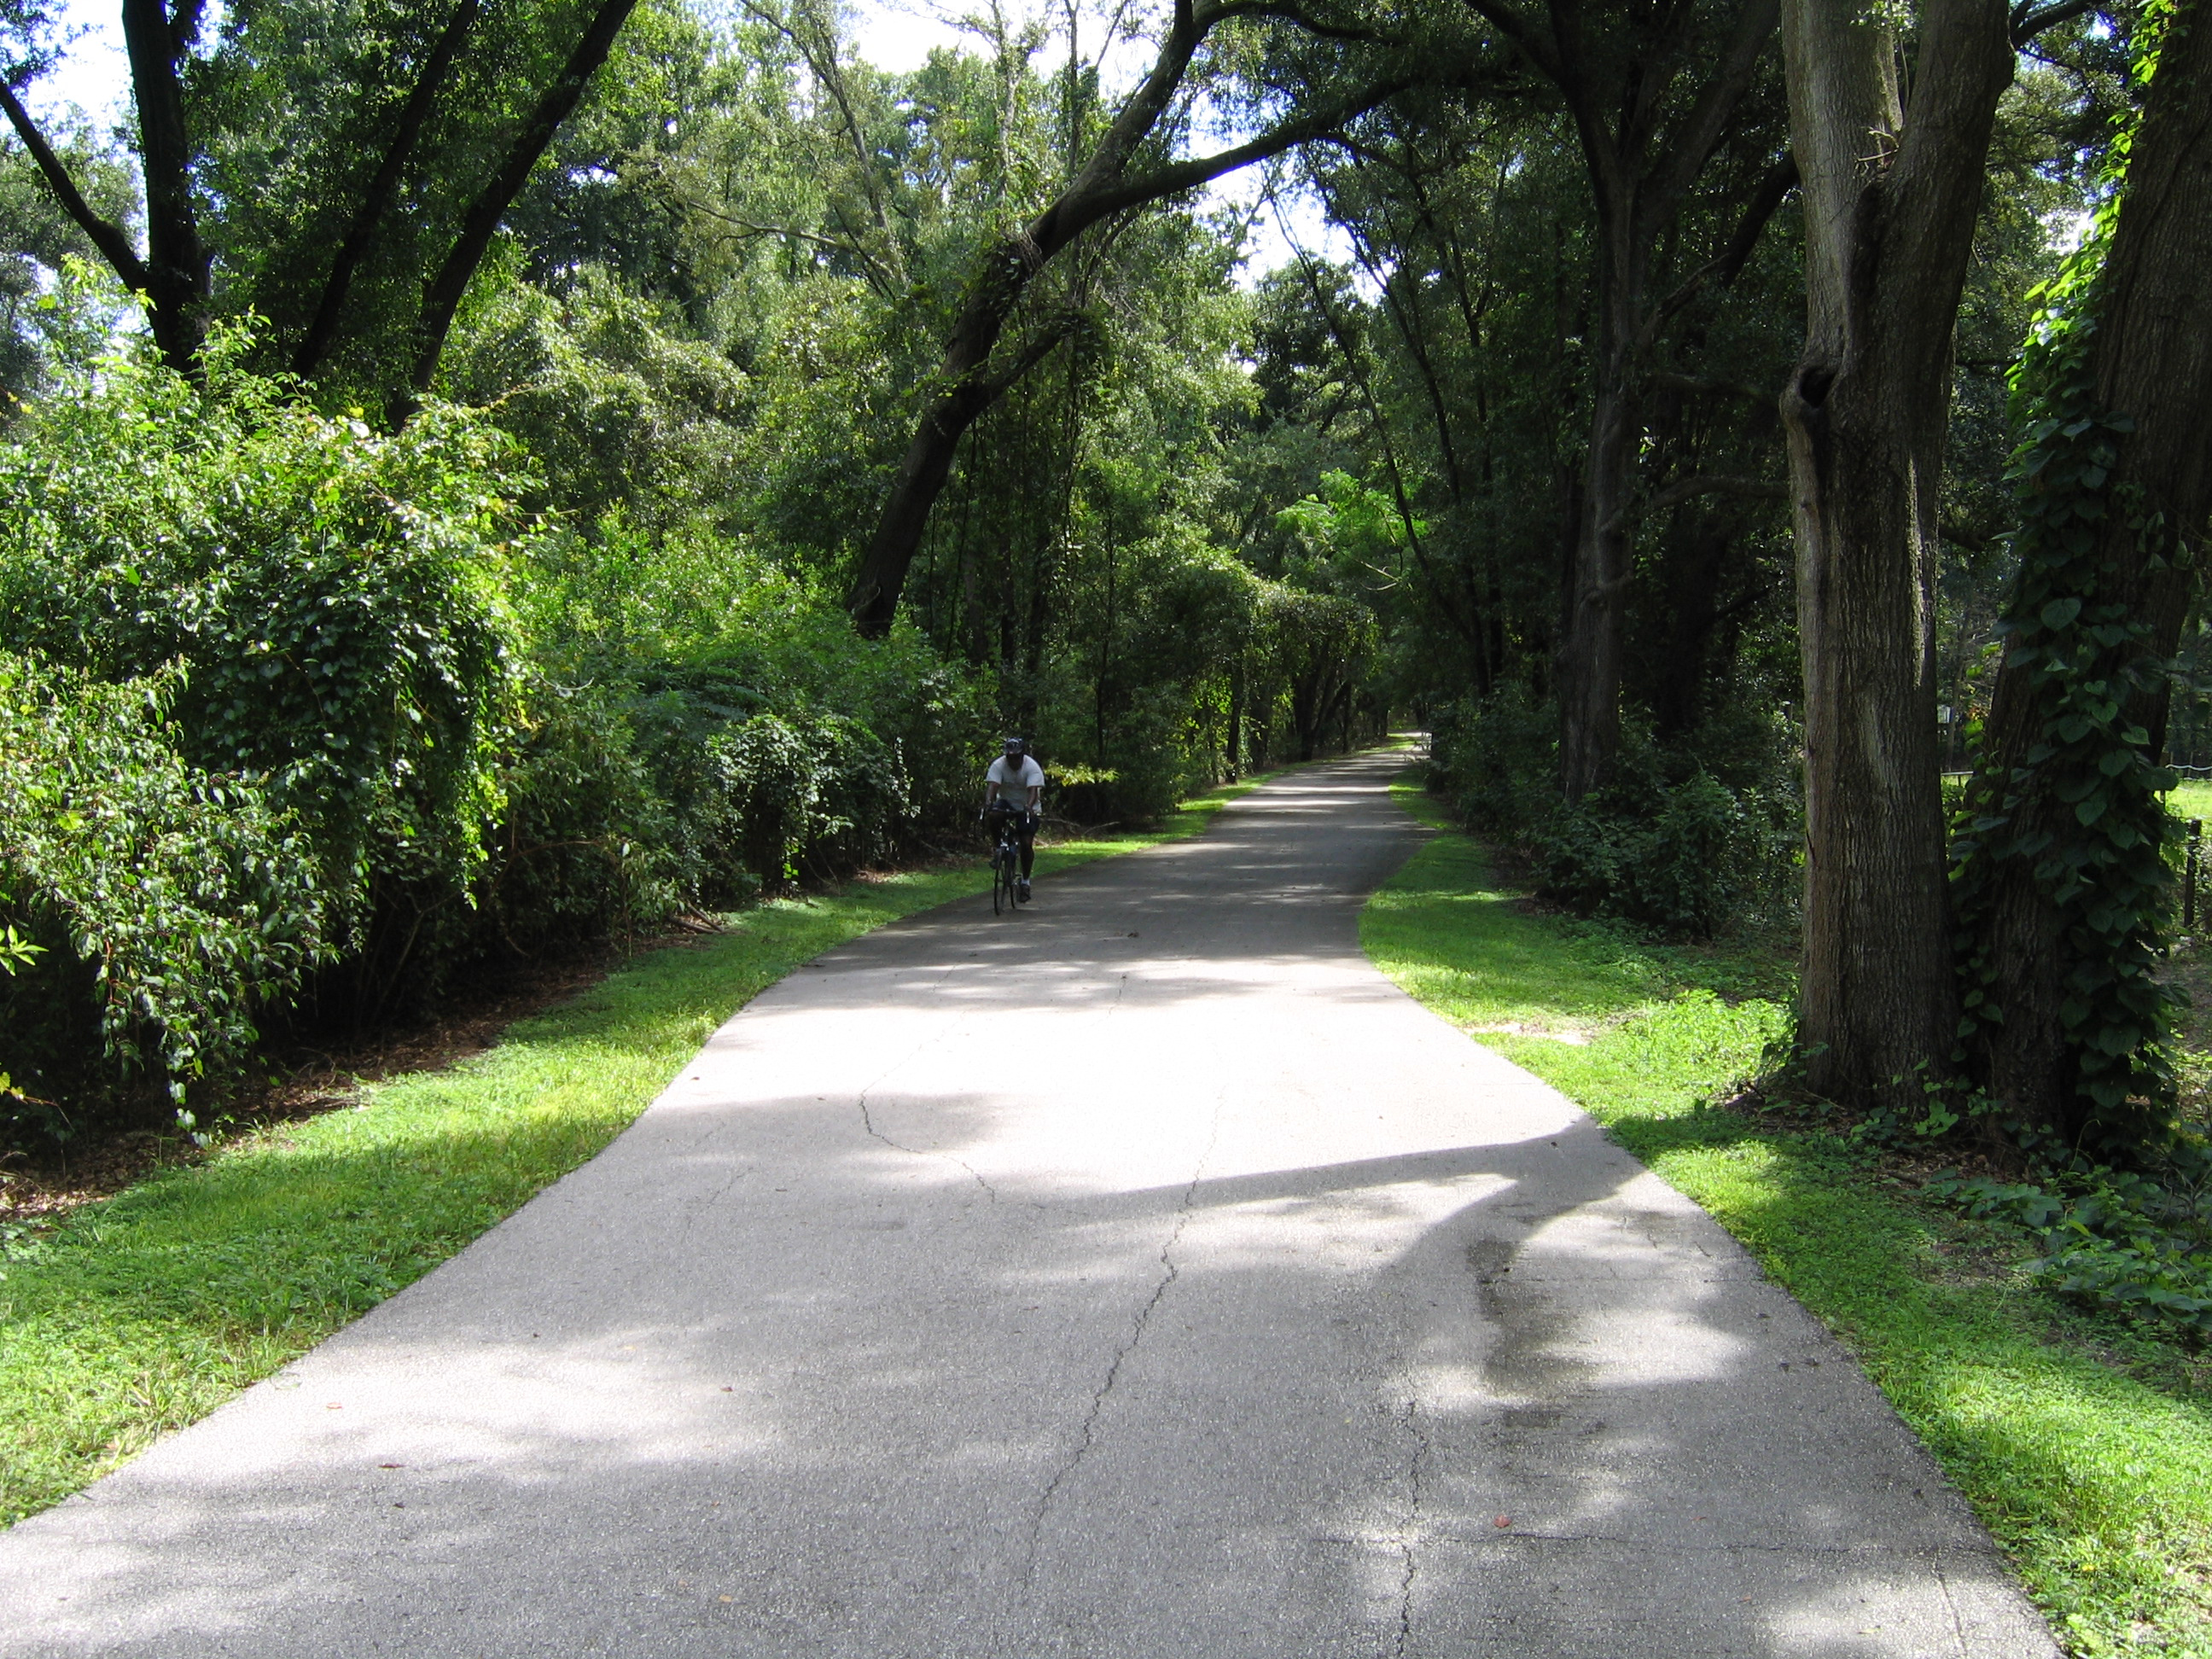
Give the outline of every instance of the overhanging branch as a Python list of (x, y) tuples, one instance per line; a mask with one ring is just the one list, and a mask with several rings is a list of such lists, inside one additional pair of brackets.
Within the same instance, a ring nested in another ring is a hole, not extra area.
[(1231, 149), (1164, 166), (1151, 173), (1093, 193), (1074, 207), (1085, 224), (1131, 208), (1202, 185), (1258, 161), (1266, 160), (1302, 143), (1328, 137), (1346, 121), (1358, 117), (1416, 82), (1412, 76), (1394, 76), (1328, 107), (1285, 125)]
[(397, 191), (404, 171), (427, 120), (439, 88), (474, 23), (481, 0), (460, 0), (423, 64), (401, 112), (377, 170), (356, 208), (327, 275), (315, 314), (293, 359), (293, 372), (305, 378), (319, 365), (332, 342), (354, 276), (368, 255), (379, 225)]
[(149, 273), (123, 228), (101, 217), (90, 205), (77, 187), (63, 161), (44, 137), (10, 88), (0, 79), (0, 104), (58, 203), (98, 249), (128, 288), (143, 294), (149, 286)]

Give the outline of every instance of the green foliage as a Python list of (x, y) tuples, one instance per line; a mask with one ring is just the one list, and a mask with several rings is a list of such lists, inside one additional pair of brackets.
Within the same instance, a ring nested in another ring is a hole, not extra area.
[(477, 407), (526, 447), (544, 482), (532, 495), (586, 525), (618, 507), (625, 523), (646, 528), (726, 520), (742, 496), (750, 398), (749, 379), (711, 345), (686, 337), (664, 308), (590, 272), (559, 297), (517, 281), (499, 285), (473, 313), (444, 361), (440, 389), (453, 399)]
[[(0, 429), (20, 414), (24, 400), (46, 388), (55, 373), (89, 365), (124, 307), (123, 296), (111, 293), (96, 311), (79, 304), (77, 291), (87, 286), (93, 245), (53, 197), (27, 150), (10, 129), (0, 125)], [(48, 135), (94, 210), (115, 222), (128, 222), (134, 215), (136, 192), (128, 162), (80, 120), (72, 131)]]
[(495, 599), (495, 571), (519, 522), (501, 490), (501, 440), (468, 416), (437, 408), (398, 437), (379, 436), (356, 419), (324, 417), (238, 366), (249, 339), (232, 333), (211, 345), (204, 389), (146, 361), (118, 359), (36, 410), (0, 453), (0, 641), (116, 682), (183, 664), (173, 709), (185, 757), (200, 768), (249, 779), (313, 835), (331, 897), (349, 917), (381, 878), (463, 887), (477, 863), (477, 827), (498, 799), (491, 754), (505, 707), (509, 640)]
[(2212, 1153), (2200, 1139), (2178, 1141), (2150, 1173), (2099, 1164), (2076, 1154), (2037, 1166), (2037, 1180), (2021, 1182), (1947, 1175), (1930, 1182), (1929, 1190), (1978, 1218), (1998, 1217), (2022, 1227), (2037, 1240), (2042, 1253), (2023, 1270), (2054, 1291), (2184, 1331), (2200, 1341), (2212, 1334)]
[(1710, 939), (1745, 921), (1789, 915), (1799, 809), (1782, 733), (1758, 720), (1711, 720), (1698, 739), (1666, 748), (1632, 731), (1610, 782), (1577, 803), (1560, 802), (1553, 784), (1553, 717), (1510, 686), (1487, 701), (1449, 704), (1433, 719), (1431, 781), (1462, 819), (1498, 839), (1529, 861), (1543, 898), (1579, 915), (1614, 920), (1668, 937)]
[[(2171, 669), (2143, 649), (2149, 626), (2113, 588), (2108, 527), (2118, 520), (2153, 562), (2183, 556), (2178, 528), (2148, 519), (2114, 484), (2118, 445), (2133, 426), (2129, 417), (2097, 407), (2090, 354), (2100, 307), (2104, 255), (2124, 198), (2124, 171), (2116, 171), (2093, 234), (2048, 285), (2013, 385), (2014, 411), (2023, 434), (2008, 470), (2021, 522), (2011, 540), (2019, 568), (1996, 626), (2010, 670), (2027, 669), (2039, 740), (2008, 773), (1983, 760), (1954, 830), (1954, 902), (1963, 939), (1976, 939), (1998, 871), (2021, 868), (2057, 914), (2067, 994), (2058, 1011), (2081, 1109), (2081, 1139), (2120, 1149), (2154, 1147), (2168, 1132), (2176, 1089), (2168, 1042), (2175, 1003), (2157, 970), (2172, 908), (2172, 856), (2180, 830), (2161, 799), (2177, 782), (2139, 716)], [(2006, 1013), (1990, 996), (1997, 966), (1981, 952), (1964, 961), (1964, 1038), (1997, 1042)], [(2113, 145), (2113, 167), (2124, 169), (2125, 133)]]
[(255, 1041), (258, 1012), (287, 994), (324, 952), (326, 899), (305, 833), (252, 781), (210, 775), (180, 757), (168, 711), (182, 676), (112, 684), (0, 651), (0, 957), (9, 976), (0, 983), (0, 1058), (15, 1078), (15, 1115), (52, 1133), (70, 1127), (62, 1099), (161, 1081), (180, 1103), (189, 1079), (239, 1065)]
[[(240, 366), (252, 339), (219, 331), (200, 386), (140, 359), (113, 359), (21, 422), (0, 454), (0, 647), (49, 726), (76, 708), (159, 708), (74, 750), (59, 736), (10, 752), (25, 803), (76, 798), (94, 786), (79, 761), (94, 757), (113, 775), (94, 834), (27, 805), (9, 840), (5, 915), (52, 953), (8, 981), (18, 1092), (73, 1111), (127, 1097), (126, 1084), (236, 1074), (265, 1015), (345, 1021), (425, 1006), (471, 963), (714, 909), (916, 849), (963, 819), (997, 723), (988, 690), (908, 633), (870, 645), (812, 586), (732, 545), (689, 503), (633, 491), (581, 528), (517, 505), (551, 490), (600, 501), (597, 480), (641, 477), (638, 434), (600, 469), (562, 447), (579, 431), (622, 428), (636, 410), (563, 425), (550, 407), (515, 424), (558, 465), (538, 475), (511, 438), (477, 416), (434, 403), (396, 436), (319, 412)], [(618, 337), (665, 363), (645, 319), (617, 297), (591, 349)], [(153, 848), (203, 872), (199, 885), (118, 878)]]

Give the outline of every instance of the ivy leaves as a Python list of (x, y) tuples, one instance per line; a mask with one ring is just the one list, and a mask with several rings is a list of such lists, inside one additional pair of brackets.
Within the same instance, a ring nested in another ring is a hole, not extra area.
[(2008, 471), (2021, 520), (2012, 540), (2020, 570), (1996, 631), (2006, 645), (2005, 671), (2027, 689), (2036, 738), (2009, 768), (1985, 755), (1954, 842), (1954, 897), (1965, 946), (1966, 1041), (2004, 1023), (1985, 932), (1998, 883), (2021, 873), (2052, 910), (2063, 968), (2058, 1015), (2086, 1139), (2134, 1147), (2160, 1139), (2171, 1115), (2175, 1085), (2166, 1045), (2174, 1010), (2155, 972), (2171, 905), (2169, 850), (2179, 831), (2162, 805), (2175, 775), (2159, 762), (2139, 710), (2155, 699), (2171, 667), (2150, 654), (2148, 624), (2124, 601), (2112, 552), (2116, 519), (2147, 560), (2167, 556), (2163, 526), (2144, 518), (2116, 479), (2120, 447), (2134, 422), (2097, 405), (2089, 358), (2100, 299), (2101, 247), (2093, 241), (2051, 283), (2014, 383), (2014, 413), (2024, 435)]

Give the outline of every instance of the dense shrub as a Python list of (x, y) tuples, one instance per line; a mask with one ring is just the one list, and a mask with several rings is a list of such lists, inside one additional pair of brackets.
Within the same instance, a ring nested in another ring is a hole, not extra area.
[(708, 529), (643, 527), (617, 509), (587, 526), (529, 518), (513, 505), (538, 486), (513, 441), (465, 412), (431, 404), (398, 436), (321, 414), (240, 368), (240, 335), (219, 341), (198, 387), (145, 361), (115, 361), (32, 410), (0, 450), (0, 919), (8, 1099), (19, 1119), (102, 1109), (235, 1071), (268, 1024), (353, 1023), (428, 1006), (469, 966), (635, 928), (915, 850), (966, 817), (994, 731), (988, 687), (907, 635), (868, 643), (822, 595)]
[(1744, 717), (1717, 719), (1686, 742), (1665, 750), (1632, 732), (1608, 784), (1577, 803), (1561, 803), (1553, 793), (1553, 713), (1510, 691), (1483, 703), (1460, 702), (1438, 711), (1431, 738), (1431, 782), (1470, 825), (1512, 846), (1533, 867), (1540, 896), (1579, 915), (1617, 919), (1667, 936), (1710, 938), (1753, 915), (1784, 914), (1793, 901), (1800, 813), (1787, 754), (1771, 725)]
[(508, 683), (509, 639), (495, 599), (501, 541), (516, 528), (496, 474), (505, 441), (455, 411), (433, 408), (398, 438), (375, 434), (357, 420), (325, 418), (234, 366), (241, 337), (211, 352), (204, 391), (152, 364), (117, 359), (66, 395), (41, 402), (0, 453), (0, 644), (118, 683), (182, 664), (173, 696), (173, 730), (185, 759), (210, 772), (249, 778), (314, 838), (327, 893), (349, 927), (379, 880), (465, 888), (478, 859), (477, 830), (498, 804), (494, 761)]
[(185, 687), (182, 672), (112, 684), (0, 653), (0, 929), (37, 947), (0, 985), (0, 1066), (14, 1080), (0, 1113), (58, 1132), (69, 1127), (68, 1101), (106, 1098), (161, 1084), (180, 1102), (188, 1079), (237, 1065), (254, 1042), (258, 1011), (288, 994), (323, 951), (327, 895), (305, 831), (250, 781), (212, 775), (181, 757), (168, 708)]

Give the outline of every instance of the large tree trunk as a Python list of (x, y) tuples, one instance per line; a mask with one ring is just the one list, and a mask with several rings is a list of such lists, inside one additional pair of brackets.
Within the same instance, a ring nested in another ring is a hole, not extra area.
[(1814, 1090), (1859, 1106), (1904, 1105), (1952, 1051), (1958, 1011), (1948, 927), (1936, 739), (1932, 615), (1939, 485), (1948, 409), (1951, 335), (1972, 246), (1995, 106), (2013, 70), (2002, 0), (1927, 0), (1921, 10), (1918, 61), (1910, 114), (1899, 106), (1896, 39), (1859, 0), (1785, 0), (1784, 40), (1793, 133), (1806, 213), (1808, 334), (1805, 355), (1783, 398), (1795, 510), (1806, 732), (1807, 868), (1800, 1034)]
[[(2067, 568), (2085, 614), (2118, 606), (2136, 628), (2088, 665), (2085, 677), (2124, 684), (2130, 669), (2145, 670), (2116, 725), (2141, 735), (2119, 776), (2138, 785), (2124, 805), (2155, 829), (2154, 769), (2163, 746), (2169, 684), (2155, 665), (2172, 655), (2202, 580), (2212, 514), (2212, 291), (2203, 276), (2212, 266), (2212, 4), (2185, 0), (2169, 24), (2135, 139), (2087, 346), (2094, 410), (2132, 420), (2132, 432), (2107, 437), (2117, 451), (2106, 489), (2110, 505), (2091, 553)], [(1999, 674), (1978, 789), (1987, 813), (2009, 821), (1972, 854), (1985, 861), (1974, 943), (1998, 1012), (1985, 1046), (1986, 1086), (2015, 1115), (2078, 1141), (2095, 1119), (2116, 1128), (2126, 1109), (2101, 1108), (2083, 1086), (2080, 1032), (2066, 1017), (2077, 975), (2110, 983), (2116, 963), (2075, 925), (2085, 897), (2141, 918), (2143, 894), (2126, 870), (2088, 865), (2090, 892), (2063, 906), (2041, 866), (2059, 862), (2096, 832), (2080, 823), (2070, 785), (2094, 757), (2050, 742), (2051, 713), (2039, 652), (2021, 648)], [(2046, 590), (2014, 596), (2006, 611), (2016, 640), (2045, 646), (2032, 615), (2051, 601)], [(2148, 973), (2160, 928), (2139, 919), (2129, 930), (2136, 973)]]
[[(1650, 324), (1644, 289), (1650, 238), (1631, 224), (1601, 227), (1603, 246), (1599, 265), (1600, 316), (1589, 443), (1586, 456), (1559, 684), (1561, 785), (1565, 799), (1577, 801), (1606, 781), (1620, 747), (1624, 610), (1632, 566), (1632, 513), (1644, 423), (1638, 384), (1639, 338)], [(1613, 216), (1627, 216), (1632, 203), (1620, 202)]]
[(178, 64), (197, 26), (198, 6), (180, 6), (173, 21), (161, 0), (125, 0), (121, 14), (139, 122), (140, 155), (145, 195), (148, 253), (143, 267), (149, 325), (167, 365), (179, 373), (197, 379), (210, 293), (210, 252), (198, 234), (191, 176), (192, 149), (186, 129)]

